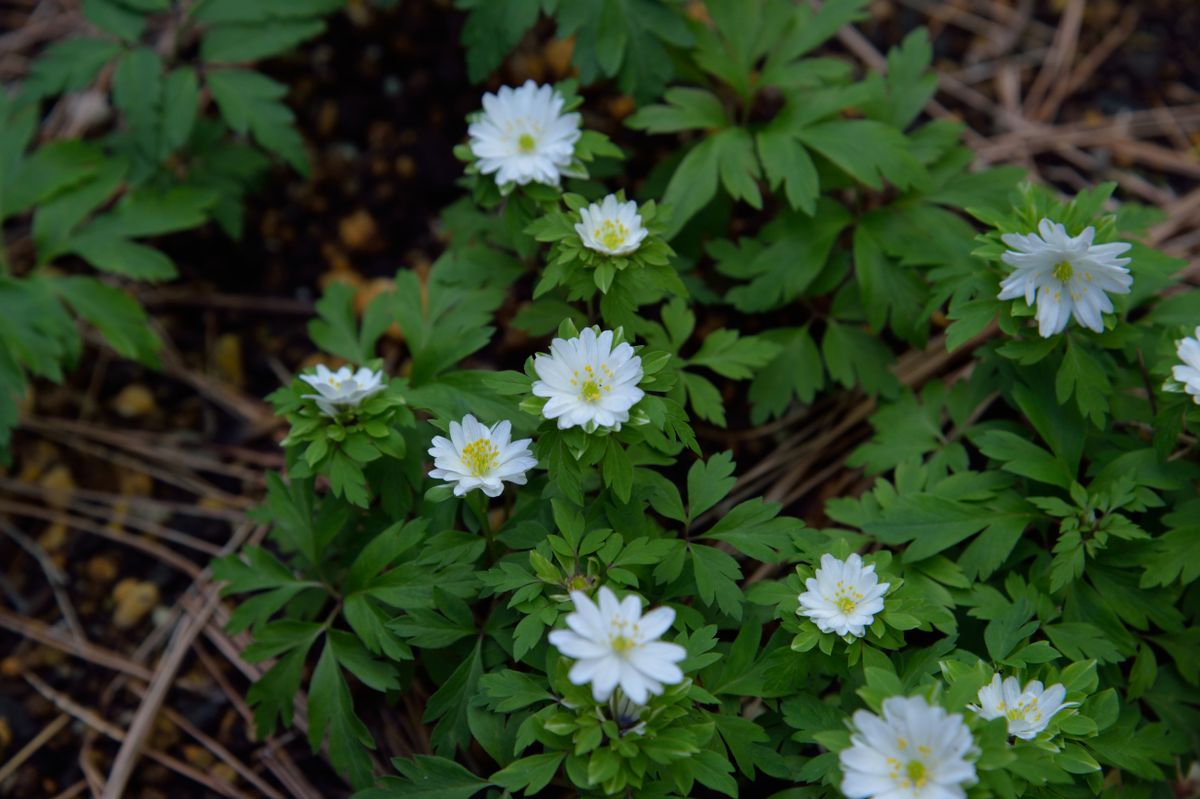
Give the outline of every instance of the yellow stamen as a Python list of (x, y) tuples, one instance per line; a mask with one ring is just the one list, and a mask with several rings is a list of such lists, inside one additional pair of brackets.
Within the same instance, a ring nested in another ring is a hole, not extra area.
[(610, 220), (604, 220), (594, 231), (594, 237), (605, 247), (610, 250), (614, 250), (623, 245), (630, 232), (622, 223)]
[(635, 641), (623, 635), (617, 635), (610, 640), (610, 644), (614, 652), (621, 653), (625, 652), (631, 649), (636, 645)]
[(466, 445), (462, 451), (462, 460), (465, 466), (477, 477), (481, 477), (492, 470), (497, 465), (499, 451), (488, 438), (481, 438)]
[(518, 148), (522, 153), (530, 153), (534, 151), (536, 147), (536, 141), (532, 135), (528, 133), (523, 133), (519, 135), (517, 142)]
[(585, 401), (592, 402), (598, 401), (601, 396), (601, 387), (595, 380), (588, 380), (583, 383), (581, 391), (581, 396)]
[(918, 760), (911, 760), (906, 764), (905, 771), (909, 779), (913, 785), (919, 788), (924, 787), (927, 781), (925, 764)]
[(1072, 278), (1074, 272), (1073, 267), (1069, 261), (1065, 260), (1057, 264), (1054, 268), (1052, 272), (1053, 277), (1057, 280), (1064, 283), (1068, 281)]

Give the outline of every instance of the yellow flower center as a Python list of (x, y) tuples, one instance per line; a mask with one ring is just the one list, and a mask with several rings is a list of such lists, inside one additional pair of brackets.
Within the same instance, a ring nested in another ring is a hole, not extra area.
[(1036, 718), (1040, 720), (1040, 715), (1037, 711), (1037, 700), (1036, 698), (1029, 701), (1027, 705), (1020, 702), (1014, 707), (1008, 708), (1005, 714), (1006, 719), (1010, 721), (1023, 720), (1028, 720), (1031, 713), (1036, 714)]
[(597, 374), (591, 365), (585, 365), (582, 374), (578, 370), (574, 371), (570, 384), (579, 388), (580, 398), (586, 402), (593, 403), (599, 401), (605, 392), (611, 392), (612, 388), (608, 383), (614, 378), (614, 374), (606, 364), (601, 364), (600, 369), (601, 374)]
[(834, 603), (841, 613), (848, 615), (856, 609), (858, 603), (864, 598), (864, 594), (858, 591), (852, 589), (845, 585), (844, 581), (840, 580), (836, 582), (836, 592), (834, 596)]
[(1073, 267), (1069, 261), (1063, 260), (1055, 266), (1052, 272), (1052, 276), (1057, 280), (1064, 283), (1068, 281), (1072, 278), (1074, 271)]
[(466, 445), (462, 451), (462, 460), (464, 464), (476, 477), (480, 477), (491, 471), (497, 464), (499, 451), (488, 438), (481, 438)]
[(614, 652), (623, 653), (633, 648), (637, 644), (634, 640), (621, 634), (610, 639), (610, 645)]
[(530, 153), (534, 151), (536, 147), (536, 140), (530, 133), (521, 133), (517, 140), (518, 150), (523, 153)]
[(623, 245), (630, 232), (621, 222), (610, 220), (604, 220), (594, 231), (594, 238), (609, 250), (614, 250)]
[(923, 787), (927, 783), (926, 768), (923, 762), (918, 760), (909, 760), (905, 767), (905, 772), (912, 785), (919, 788)]

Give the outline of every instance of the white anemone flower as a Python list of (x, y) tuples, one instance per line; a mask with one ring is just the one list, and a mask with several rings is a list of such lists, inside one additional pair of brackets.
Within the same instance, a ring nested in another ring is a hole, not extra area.
[(796, 612), (813, 620), (822, 632), (862, 637), (884, 606), (883, 597), (891, 583), (879, 583), (874, 564), (864, 566), (861, 556), (854, 552), (844, 562), (827, 553), (823, 555), (814, 577), (806, 580), (807, 591), (799, 596), (800, 607)]
[(962, 799), (967, 796), (964, 786), (976, 782), (976, 769), (967, 756), (973, 753), (974, 742), (961, 714), (950, 714), (940, 706), (931, 705), (922, 697), (891, 697), (883, 702), (881, 717), (862, 709), (854, 713), (851, 746), (841, 751), (839, 758), (843, 773), (842, 792), (850, 799)]
[(538, 465), (529, 448), (532, 439), (511, 441), (511, 423), (506, 420), (497, 423), (491, 427), (481, 424), (473, 415), (467, 414), (461, 423), (450, 421), (450, 439), (440, 436), (433, 437), (428, 453), (434, 460), (435, 468), (428, 473), (430, 477), (441, 479), (454, 484), (453, 494), (460, 497), (477, 488), (490, 498), (502, 494), (504, 481), (523, 486), (527, 481), (526, 472)]
[(335, 371), (329, 370), (326, 366), (319, 364), (313, 374), (300, 375), (300, 379), (316, 389), (318, 393), (302, 395), (304, 399), (313, 399), (322, 412), (331, 417), (336, 417), (341, 410), (359, 405), (364, 399), (386, 388), (382, 371), (376, 371), (363, 367), (355, 371), (348, 366), (344, 366)]
[(644, 705), (651, 695), (660, 695), (665, 685), (681, 683), (684, 674), (677, 664), (686, 657), (686, 650), (678, 645), (657, 640), (671, 627), (675, 617), (674, 609), (661, 606), (642, 615), (639, 596), (630, 595), (620, 602), (606, 585), (598, 591), (598, 605), (581, 591), (570, 592), (576, 611), (565, 616), (568, 629), (553, 630), (547, 638), (562, 654), (577, 660), (568, 673), (568, 679), (575, 685), (591, 684), (593, 696), (597, 702), (607, 701), (618, 686), (629, 700), (637, 705)]
[(1195, 329), (1195, 336), (1185, 338), (1177, 343), (1177, 355), (1182, 363), (1174, 366), (1172, 370), (1172, 376), (1178, 385), (1168, 385), (1168, 389), (1182, 390), (1191, 395), (1195, 403), (1200, 404), (1200, 326)]
[(620, 202), (615, 194), (610, 194), (599, 203), (593, 203), (580, 210), (581, 221), (574, 226), (585, 247), (603, 254), (615, 256), (627, 255), (637, 250), (648, 234), (635, 201)]
[(983, 687), (978, 691), (979, 706), (967, 706), (981, 717), (988, 720), (1002, 717), (1006, 719), (1008, 733), (1024, 740), (1032, 739), (1045, 729), (1053, 716), (1064, 708), (1074, 706), (1078, 703), (1063, 703), (1067, 691), (1063, 685), (1056, 683), (1045, 689), (1040, 681), (1031, 681), (1022, 688), (1018, 679), (1011, 676), (1001, 680), (1001, 674), (995, 674), (990, 684)]
[(1114, 310), (1109, 294), (1128, 294), (1134, 278), (1125, 267), (1131, 259), (1118, 257), (1133, 246), (1123, 242), (1094, 245), (1095, 227), (1088, 226), (1079, 236), (1069, 237), (1064, 226), (1047, 218), (1040, 221), (1038, 233), (1002, 235), (1002, 241), (1012, 249), (1003, 255), (1003, 261), (1017, 269), (1001, 283), (1000, 301), (1024, 297), (1028, 305), (1037, 304), (1037, 318), (1040, 336), (1047, 338), (1063, 331), (1072, 316), (1080, 324), (1096, 332), (1103, 332), (1103, 314)]
[(640, 357), (636, 356), (631, 345), (624, 342), (613, 348), (614, 335), (613, 331), (603, 331), (598, 335), (593, 328), (586, 328), (574, 339), (554, 338), (549, 355), (541, 354), (535, 357), (533, 367), (539, 378), (532, 386), (533, 395), (549, 399), (543, 409), (544, 418), (557, 420), (559, 430), (581, 425), (590, 432), (597, 427), (610, 427), (618, 430), (630, 417), (629, 411), (645, 394), (638, 386), (644, 374)]
[(498, 186), (513, 183), (523, 185), (534, 182), (557, 186), (561, 177), (573, 161), (575, 144), (580, 137), (580, 115), (576, 113), (563, 114), (564, 98), (549, 85), (539, 86), (531, 79), (518, 88), (502, 87), (496, 94), (486, 93), (482, 100), (484, 113), (469, 125), (470, 149), (476, 157), (479, 170), (484, 174), (494, 174)]

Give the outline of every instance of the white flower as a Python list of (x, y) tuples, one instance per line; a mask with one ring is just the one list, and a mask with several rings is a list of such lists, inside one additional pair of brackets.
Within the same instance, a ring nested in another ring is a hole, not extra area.
[(1090, 226), (1076, 237), (1069, 237), (1064, 226), (1049, 219), (1041, 219), (1039, 233), (1002, 235), (1002, 241), (1012, 249), (1003, 255), (1003, 261), (1017, 269), (1001, 283), (1000, 300), (1010, 300), (1023, 296), (1029, 306), (1037, 303), (1037, 317), (1040, 335), (1047, 338), (1064, 330), (1072, 315), (1082, 325), (1096, 332), (1104, 330), (1102, 314), (1114, 310), (1107, 293), (1128, 294), (1133, 280), (1126, 266), (1131, 259), (1118, 257), (1132, 247), (1123, 241), (1093, 246), (1095, 228)]
[(1169, 386), (1177, 391), (1181, 388), (1193, 397), (1194, 402), (1200, 405), (1200, 327), (1196, 327), (1195, 337), (1184, 338), (1177, 343), (1177, 354), (1182, 363), (1174, 366), (1172, 372), (1172, 377), (1181, 385)]
[(482, 98), (484, 113), (469, 126), (470, 148), (478, 160), (478, 168), (484, 174), (496, 174), (496, 183), (502, 186), (511, 183), (524, 185), (532, 181), (557, 186), (563, 173), (573, 162), (575, 142), (580, 138), (580, 114), (574, 113), (562, 114), (564, 99), (550, 86), (539, 86), (530, 80), (518, 88), (502, 87), (497, 94), (486, 93)]
[(686, 657), (686, 651), (682, 646), (657, 640), (674, 622), (675, 611), (668, 607), (658, 607), (643, 616), (640, 610), (640, 599), (635, 595), (630, 595), (620, 602), (606, 585), (598, 591), (598, 606), (584, 593), (577, 591), (570, 592), (576, 611), (565, 616), (569, 630), (553, 630), (547, 638), (563, 655), (576, 659), (567, 677), (575, 686), (591, 682), (593, 697), (598, 701), (607, 701), (618, 685), (633, 704), (644, 705), (650, 696), (661, 694), (664, 685), (681, 683), (684, 675), (677, 663)]
[(799, 596), (800, 607), (796, 613), (812, 618), (822, 632), (862, 637), (884, 606), (883, 597), (891, 583), (879, 583), (873, 564), (864, 567), (861, 557), (856, 552), (843, 562), (828, 554), (822, 555), (820, 568), (816, 570), (815, 576), (806, 580), (807, 591)]
[(300, 379), (316, 389), (318, 393), (302, 395), (304, 399), (313, 399), (323, 413), (335, 418), (341, 409), (358, 406), (362, 400), (385, 389), (382, 371), (373, 371), (365, 367), (358, 369), (356, 373), (348, 366), (344, 366), (334, 372), (323, 365), (317, 365), (315, 374), (300, 375)]
[(1007, 719), (1007, 729), (1010, 734), (1025, 740), (1032, 739), (1045, 729), (1052, 717), (1062, 709), (1074, 706), (1078, 703), (1063, 703), (1067, 689), (1061, 684), (1054, 684), (1045, 689), (1040, 681), (1030, 681), (1022, 690), (1018, 679), (1010, 676), (1001, 682), (1001, 675), (995, 674), (990, 684), (983, 687), (978, 691), (979, 706), (969, 705), (968, 707), (987, 720), (1003, 717)]
[(434, 460), (435, 467), (428, 476), (454, 483), (454, 495), (460, 497), (478, 487), (488, 497), (497, 497), (503, 492), (503, 480), (522, 486), (527, 482), (525, 472), (538, 465), (529, 448), (532, 439), (511, 441), (511, 423), (506, 420), (497, 423), (490, 428), (478, 422), (473, 415), (467, 414), (461, 423), (450, 421), (450, 439), (439, 436), (433, 438), (428, 453)]
[(589, 432), (599, 426), (620, 429), (621, 424), (629, 420), (629, 411), (645, 394), (637, 385), (643, 377), (642, 361), (627, 342), (613, 348), (614, 332), (605, 330), (598, 335), (592, 328), (585, 328), (576, 339), (554, 338), (548, 355), (541, 354), (535, 357), (533, 366), (539, 378), (532, 386), (533, 395), (549, 399), (542, 411), (546, 419), (557, 419), (560, 430), (582, 425)]
[(593, 203), (580, 210), (581, 222), (576, 224), (575, 228), (585, 246), (595, 251), (609, 255), (626, 255), (637, 250), (648, 234), (638, 210), (637, 203), (633, 201), (619, 202), (616, 195), (610, 194), (600, 203)]
[(841, 752), (839, 758), (843, 773), (842, 792), (851, 799), (961, 799), (967, 795), (963, 786), (976, 780), (975, 766), (966, 757), (975, 748), (972, 736), (960, 714), (949, 714), (939, 706), (931, 706), (923, 697), (892, 697), (883, 702), (881, 717), (864, 710), (857, 711), (853, 717), (854, 731), (851, 738), (851, 746)]

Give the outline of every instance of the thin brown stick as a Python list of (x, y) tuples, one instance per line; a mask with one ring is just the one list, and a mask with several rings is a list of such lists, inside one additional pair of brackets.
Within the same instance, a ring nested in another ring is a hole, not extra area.
[(144, 680), (150, 680), (151, 672), (143, 666), (116, 652), (89, 642), (82, 642), (62, 636), (47, 625), (40, 621), (15, 614), (4, 608), (0, 608), (0, 626), (22, 636), (59, 650), (102, 667)]
[(63, 712), (48, 724), (24, 746), (9, 759), (9, 761), (0, 766), (0, 785), (17, 771), (19, 767), (59, 733), (69, 722), (72, 717)]
[[(126, 736), (125, 731), (107, 721), (98, 714), (51, 687), (35, 674), (28, 673), (24, 675), (27, 682), (61, 711), (70, 715), (89, 727), (118, 742), (123, 741)], [(252, 799), (224, 780), (205, 773), (159, 750), (146, 748), (144, 754), (172, 770), (230, 799)]]
[(196, 615), (188, 614), (178, 625), (155, 671), (145, 696), (136, 713), (111, 769), (101, 799), (120, 799), (131, 776), (139, 754), (178, 671), (194, 639), (206, 623), (218, 600), (214, 594)]
[(152, 540), (132, 535), (115, 528), (105, 527), (63, 512), (46, 509), (36, 506), (0, 498), (0, 512), (43, 519), (52, 522), (60, 522), (74, 529), (106, 538), (143, 551), (173, 566), (193, 578), (199, 575), (201, 570), (195, 563)]
[(1027, 95), (1024, 108), (1026, 117), (1040, 121), (1045, 118), (1038, 116), (1038, 111), (1042, 106), (1052, 85), (1057, 81), (1062, 81), (1074, 58), (1086, 3), (1085, 0), (1068, 0), (1050, 48), (1048, 56)]
[(51, 799), (73, 799), (88, 789), (88, 783), (86, 779), (78, 781), (68, 788), (52, 797)]
[(37, 561), (47, 579), (65, 622), (76, 642), (86, 643), (87, 637), (73, 605), (65, 590), (66, 578), (62, 571), (51, 559), (40, 544), (25, 534), (5, 518), (0, 517), (0, 530), (12, 538)]

